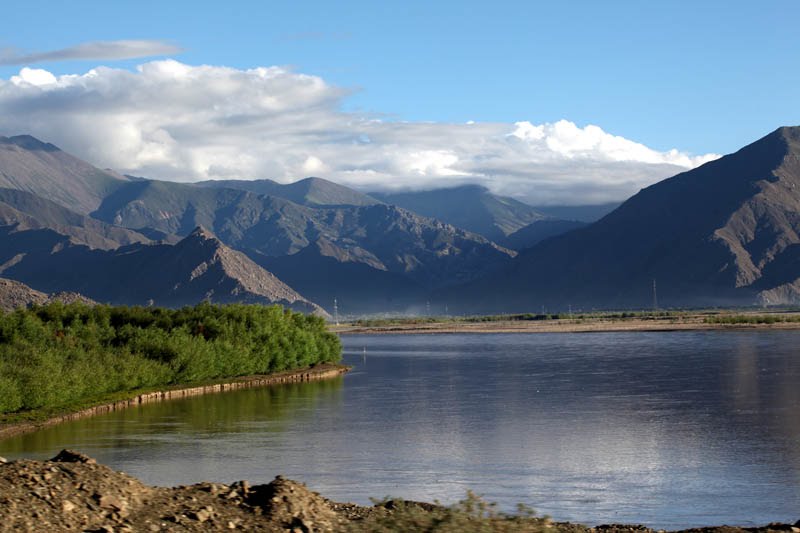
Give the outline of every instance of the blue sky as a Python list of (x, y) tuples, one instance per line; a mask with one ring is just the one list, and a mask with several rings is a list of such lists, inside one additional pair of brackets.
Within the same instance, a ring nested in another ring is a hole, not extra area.
[[(460, 1), (418, 2), (182, 2), (52, 2), (29, 0), (4, 11), (4, 29), (0, 43), (6, 54), (24, 55), (63, 49), (88, 42), (130, 39), (164, 41), (184, 50), (167, 56), (185, 64), (224, 66), (245, 70), (261, 66), (289, 66), (293, 72), (315, 76), (344, 92), (335, 102), (339, 110), (389, 121), (448, 123), (512, 123), (552, 124), (565, 119), (582, 128), (591, 124), (657, 151), (678, 150), (689, 155), (728, 153), (782, 125), (800, 125), (800, 39), (796, 39), (800, 1), (739, 2), (735, 1), (611, 2)], [(46, 61), (28, 66), (47, 70), (56, 75), (82, 74), (99, 65), (130, 70), (159, 56), (120, 60)], [(26, 64), (0, 66), (0, 80), (10, 80)]]

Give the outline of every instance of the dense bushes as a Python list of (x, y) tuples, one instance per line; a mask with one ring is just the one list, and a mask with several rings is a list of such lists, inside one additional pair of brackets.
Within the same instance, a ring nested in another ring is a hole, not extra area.
[(235, 305), (217, 306), (206, 304), (175, 310), (156, 308), (94, 306), (54, 303), (0, 315), (0, 413), (41, 408), (61, 407), (112, 393), (150, 387), (285, 370), (340, 360), (341, 347), (338, 338), (327, 332), (323, 319), (272, 307)]

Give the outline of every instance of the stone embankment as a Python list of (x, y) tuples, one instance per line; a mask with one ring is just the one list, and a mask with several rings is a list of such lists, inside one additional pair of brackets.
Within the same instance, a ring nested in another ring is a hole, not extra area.
[[(656, 533), (644, 526), (608, 525), (591, 528), (577, 524), (560, 523), (532, 516), (510, 516), (494, 513), (474, 499), (470, 505), (452, 509), (424, 503), (389, 500), (370, 506), (333, 502), (310, 490), (302, 484), (279, 476), (268, 484), (251, 486), (246, 480), (228, 484), (204, 482), (193, 485), (168, 488), (147, 486), (131, 476), (113, 470), (80, 453), (65, 450), (49, 461), (0, 461), (0, 531), (88, 531), (103, 532), (226, 531), (230, 530), (307, 532), (428, 531), (468, 533), (482, 531), (557, 533)], [(800, 533), (799, 522), (794, 524), (773, 524), (755, 528), (721, 527), (690, 530), (694, 533), (766, 533), (773, 532)]]
[(331, 364), (323, 364), (309, 368), (266, 375), (241, 377), (224, 383), (218, 383), (185, 388), (173, 388), (139, 394), (130, 398), (87, 408), (77, 411), (56, 416), (43, 421), (35, 422), (25, 422), (0, 426), (0, 439), (45, 428), (61, 423), (150, 403), (243, 389), (329, 379), (340, 375), (348, 371), (349, 367)]

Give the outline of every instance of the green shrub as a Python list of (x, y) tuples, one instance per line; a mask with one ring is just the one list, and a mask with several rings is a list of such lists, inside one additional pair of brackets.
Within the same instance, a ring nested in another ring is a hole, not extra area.
[(239, 305), (221, 306), (206, 304), (174, 310), (155, 308), (95, 306), (54, 303), (0, 315), (0, 413), (43, 408), (57, 408), (109, 394), (141, 388), (186, 383), (303, 367), (318, 363), (339, 361), (341, 354), (339, 338), (328, 332), (323, 319), (272, 307)]

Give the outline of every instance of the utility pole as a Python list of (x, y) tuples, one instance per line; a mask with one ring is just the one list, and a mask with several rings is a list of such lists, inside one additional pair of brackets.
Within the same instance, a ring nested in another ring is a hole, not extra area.
[(430, 308), (430, 301), (426, 301), (426, 316), (430, 316), (431, 315)]
[(653, 310), (654, 312), (658, 310), (657, 290), (656, 285), (656, 280), (654, 277), (653, 282)]
[(333, 307), (334, 313), (334, 322), (337, 327), (339, 325), (338, 308), (338, 303), (336, 298), (334, 298), (334, 303)]

